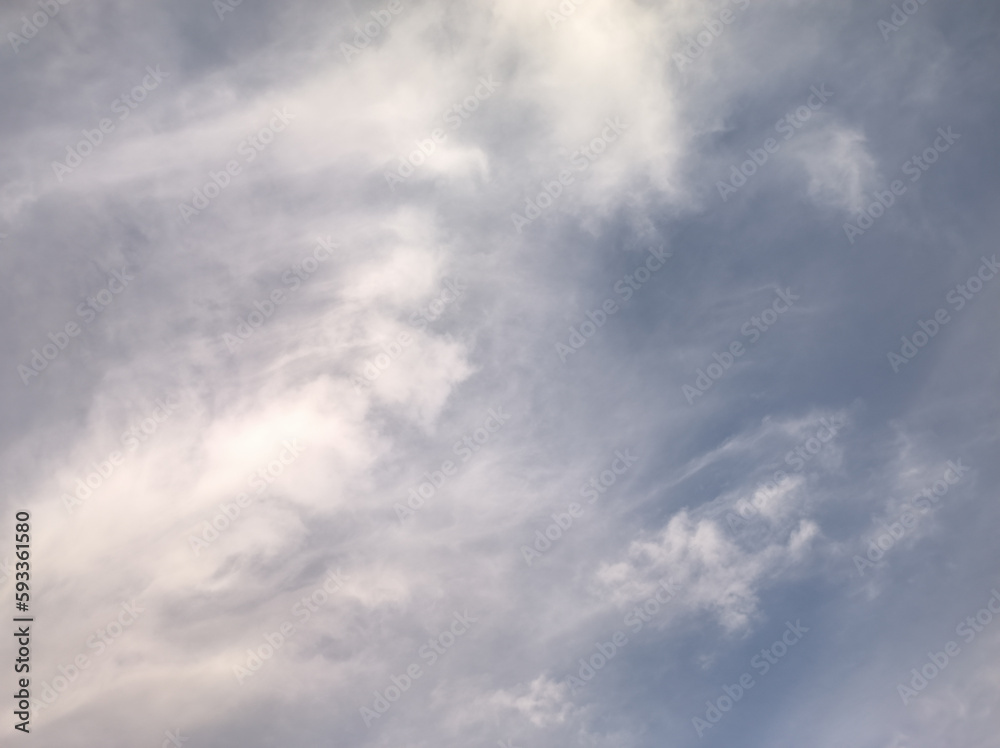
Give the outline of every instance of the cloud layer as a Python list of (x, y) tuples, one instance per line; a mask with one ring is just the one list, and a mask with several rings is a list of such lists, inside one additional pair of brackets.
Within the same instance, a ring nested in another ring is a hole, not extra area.
[[(4, 361), (2, 450), (4, 538), (12, 539), (15, 511), (32, 513), (32, 738), (40, 746), (260, 746), (659, 745), (988, 747), (1000, 726), (994, 702), (1000, 629), (988, 607), (1000, 580), (995, 538), (1000, 361), (992, 344), (1000, 300), (996, 270), (996, 15), (990, 3), (825, 4), (808, 0), (387, 2), (65, 2), (5, 5), (0, 211)], [(14, 595), (13, 540), (0, 549), (4, 598)], [(919, 674), (952, 641), (959, 651), (931, 678)]]

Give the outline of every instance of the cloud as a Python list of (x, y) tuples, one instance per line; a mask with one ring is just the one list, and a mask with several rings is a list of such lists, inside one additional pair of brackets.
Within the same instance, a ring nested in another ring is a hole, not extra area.
[[(3, 359), (8, 362), (0, 440), (4, 517), (32, 513), (33, 735), (40, 746), (156, 745), (177, 729), (196, 745), (556, 745), (637, 746), (696, 743), (689, 717), (743, 671), (773, 628), (800, 617), (814, 627), (807, 646), (712, 733), (720, 744), (979, 745), (996, 731), (988, 701), (993, 633), (985, 634), (904, 714), (894, 684), (986, 597), (996, 559), (992, 537), (997, 360), (989, 343), (998, 303), (989, 285), (896, 376), (884, 359), (992, 249), (994, 177), (988, 5), (947, 12), (926, 5), (887, 43), (877, 29), (878, 8), (810, 2), (413, 2), (240, 4), (222, 17), (202, 0), (147, 6), (67, 3), (24, 47), (4, 49), (0, 209)], [(965, 140), (855, 246), (839, 228), (943, 122), (953, 122)], [(862, 580), (852, 559), (956, 459), (974, 470)], [(836, 93), (748, 183), (721, 201), (715, 187), (825, 80)], [(678, 591), (582, 692), (572, 693), (567, 678), (667, 582)], [(681, 390), (736, 340), (747, 348), (694, 404)], [(800, 299), (760, 336), (745, 331), (782, 289)], [(38, 3), (4, 7), (0, 29), (16, 32)], [(652, 248), (670, 252), (664, 268), (642, 281), (640, 269)], [(542, 534), (551, 544), (529, 565), (522, 551)], [(575, 330), (586, 342), (563, 360), (556, 350)], [(134, 276), (122, 292), (108, 292), (114, 271)], [(450, 629), (456, 614), (478, 618), (466, 634)], [(624, 471), (614, 468), (622, 450), (638, 456)], [(126, 626), (122, 605), (142, 608)]]

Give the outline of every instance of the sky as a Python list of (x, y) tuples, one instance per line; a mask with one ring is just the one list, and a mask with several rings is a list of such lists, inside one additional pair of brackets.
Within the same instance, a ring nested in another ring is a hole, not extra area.
[[(17, 637), (5, 634), (3, 744), (48, 748), (484, 746), (994, 748), (999, 727), (1000, 651), (998, 253), (1000, 8), (994, 2), (758, 0), (214, 1), (14, 0), (0, 7), (0, 295), (3, 384), (0, 388), (0, 594), (7, 617), (31, 616), (28, 672), (16, 673)], [(16, 536), (29, 535), (28, 612), (17, 613)], [(25, 676), (31, 713), (15, 714)]]

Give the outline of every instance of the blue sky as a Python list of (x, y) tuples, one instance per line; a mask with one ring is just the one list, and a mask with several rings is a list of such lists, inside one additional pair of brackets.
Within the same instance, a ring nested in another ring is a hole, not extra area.
[[(698, 2), (343, 2), (15, 3), (3, 7), (0, 208), (4, 361), (0, 447), (4, 537), (12, 538), (15, 511), (31, 512), (34, 625), (31, 738), (40, 746), (552, 746), (857, 746), (861, 748), (991, 748), (998, 730), (1000, 567), (995, 536), (1000, 359), (997, 354), (997, 7), (989, 2), (822, 3), (805, 0)], [(12, 539), (0, 550), (2, 595), (14, 594)]]

